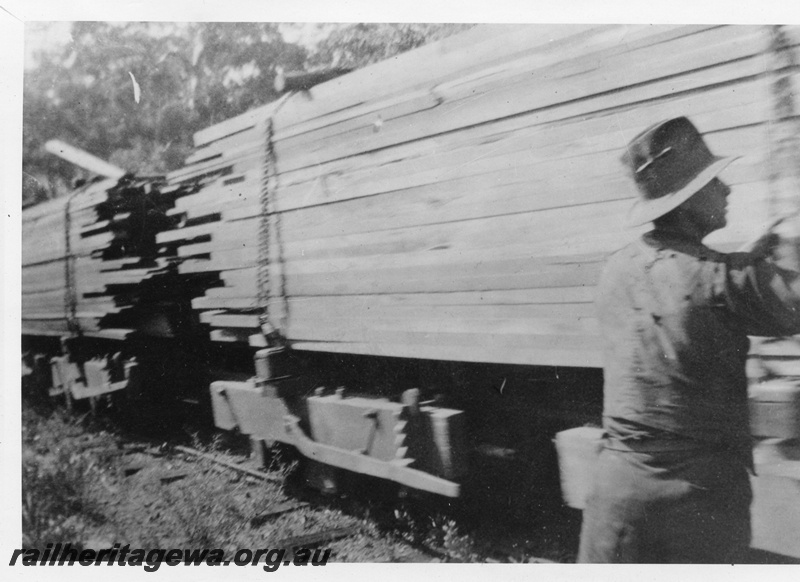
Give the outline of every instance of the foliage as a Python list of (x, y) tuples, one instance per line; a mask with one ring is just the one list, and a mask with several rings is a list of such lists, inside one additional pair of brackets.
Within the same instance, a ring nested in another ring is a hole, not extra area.
[(47, 543), (77, 539), (88, 524), (102, 521), (94, 511), (90, 484), (102, 475), (102, 469), (76, 445), (73, 437), (80, 431), (77, 422), (56, 411), (44, 416), (26, 407), (23, 411), (22, 498), (22, 526), (24, 547), (44, 547)]
[(356, 23), (335, 28), (325, 39), (321, 41), (309, 59), (309, 66), (314, 67), (336, 66), (350, 68), (358, 68), (381, 61), (426, 44), (465, 30), (475, 25), (470, 24), (370, 23)]
[[(146, 174), (161, 173), (180, 167), (191, 148), (191, 134), (199, 129), (233, 116), (276, 97), (272, 88), (276, 65), (294, 69), (305, 60), (305, 49), (284, 42), (274, 23), (193, 23), (134, 23), (76, 22), (72, 28), (72, 42), (59, 53), (38, 55), (39, 66), (26, 72), (24, 83), (23, 140), (23, 170), (33, 180), (47, 185), (51, 190), (60, 189), (79, 176), (79, 169), (44, 152), (43, 145), (50, 139), (60, 139), (132, 171)], [(25, 196), (40, 198), (30, 187)]]
[(293, 71), (339, 66), (357, 68), (464, 29), (471, 25), (422, 24), (374, 24), (318, 25), (319, 31), (329, 35), (312, 49), (286, 41), (282, 32), (288, 28), (274, 23), (141, 23), (77, 22), (72, 24), (72, 41), (59, 52), (37, 54), (38, 66), (26, 72), (23, 89), (23, 172), (26, 177), (23, 194), (23, 205), (66, 193), (75, 179), (85, 177), (80, 169), (47, 153), (43, 146), (49, 139), (60, 139), (134, 173), (153, 175), (179, 168), (192, 148), (191, 136), (196, 131), (276, 99), (273, 82), (278, 68)]

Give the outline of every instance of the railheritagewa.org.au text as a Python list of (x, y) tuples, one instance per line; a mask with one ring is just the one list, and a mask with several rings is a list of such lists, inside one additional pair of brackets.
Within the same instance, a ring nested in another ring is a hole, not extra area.
[(70, 543), (64, 544), (48, 544), (45, 549), (29, 549), (23, 548), (13, 550), (9, 565), (29, 567), (40, 566), (116, 566), (141, 567), (148, 572), (158, 571), (161, 566), (240, 566), (260, 567), (266, 572), (274, 572), (282, 566), (326, 566), (331, 554), (331, 549), (283, 548), (239, 549), (226, 559), (225, 552), (221, 549), (189, 549), (185, 548), (155, 549), (131, 548), (129, 544), (123, 545), (115, 543), (112, 547), (98, 550), (73, 548)]

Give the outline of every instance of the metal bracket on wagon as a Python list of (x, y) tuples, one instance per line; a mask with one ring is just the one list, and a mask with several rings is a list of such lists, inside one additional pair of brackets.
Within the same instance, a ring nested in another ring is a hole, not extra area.
[(390, 480), (413, 488), (451, 497), (459, 496), (460, 485), (454, 481), (466, 472), (466, 442), (463, 415), (460, 411), (417, 403), (412, 390), (404, 395), (404, 402), (392, 402), (387, 399), (356, 396), (346, 398), (342, 389), (326, 395), (324, 389), (317, 389), (315, 396), (295, 400), (292, 395), (307, 390), (301, 379), (284, 377), (267, 382), (252, 380), (248, 382), (218, 381), (210, 385), (215, 425), (224, 430), (235, 430), (267, 443), (282, 442), (293, 446), (306, 457), (327, 465)]
[(386, 461), (367, 456), (357, 451), (353, 452), (313, 441), (299, 427), (300, 419), (289, 414), (284, 419), (287, 433), (292, 436), (292, 444), (307, 458), (329, 465), (349, 470), (358, 473), (385, 479), (416, 489), (428, 491), (449, 497), (458, 497), (460, 493), (460, 484), (409, 467), (415, 459), (403, 458)]
[(58, 356), (51, 359), (51, 367), (53, 383), (52, 396), (66, 393), (75, 400), (97, 397), (132, 387), (138, 380), (138, 364), (132, 360), (122, 360), (118, 354), (109, 358), (94, 358), (83, 363), (83, 375), (78, 365), (70, 361), (69, 356)]

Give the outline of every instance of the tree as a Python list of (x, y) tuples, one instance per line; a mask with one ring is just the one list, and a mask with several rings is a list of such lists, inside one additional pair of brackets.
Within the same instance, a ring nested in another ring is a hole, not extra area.
[(40, 188), (34, 192), (35, 186), (44, 184), (60, 195), (81, 171), (43, 151), (43, 144), (50, 139), (59, 138), (135, 173), (158, 174), (180, 167), (192, 148), (191, 136), (197, 130), (274, 99), (273, 83), (276, 65), (291, 68), (301, 66), (307, 56), (304, 48), (284, 42), (275, 23), (129, 23), (77, 22), (72, 26), (72, 42), (58, 54), (39, 54), (39, 67), (26, 73), (24, 82), (23, 143), (23, 171), (27, 174), (25, 199), (42, 197)]
[(57, 196), (69, 190), (71, 182), (82, 175), (79, 169), (45, 152), (42, 145), (51, 139), (61, 139), (134, 173), (149, 175), (160, 174), (180, 167), (192, 149), (192, 133), (278, 98), (273, 87), (277, 68), (293, 71), (339, 66), (355, 68), (384, 59), (471, 26), (440, 24), (371, 24), (321, 25), (329, 34), (311, 53), (306, 47), (286, 41), (277, 23), (140, 23), (77, 22), (72, 25), (72, 42), (59, 52), (39, 55), (39, 66), (27, 72), (24, 79), (23, 140), (24, 203), (43, 199), (47, 190)]
[(309, 59), (308, 68), (337, 66), (351, 68), (358, 68), (381, 61), (420, 46), (466, 30), (475, 25), (469, 24), (385, 23), (360, 23), (337, 26), (319, 44)]

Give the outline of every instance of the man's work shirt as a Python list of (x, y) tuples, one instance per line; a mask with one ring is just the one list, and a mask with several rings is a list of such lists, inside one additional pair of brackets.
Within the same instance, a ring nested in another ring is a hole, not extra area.
[(674, 232), (652, 231), (610, 257), (597, 291), (598, 315), (604, 340), (605, 376), (604, 403), (604, 423), (609, 436), (622, 441), (650, 437), (684, 437), (690, 440), (740, 448), (750, 442), (745, 365), (749, 349), (748, 335), (777, 336), (800, 333), (800, 298), (788, 285), (798, 274), (783, 270), (766, 260), (747, 253), (722, 254)]

